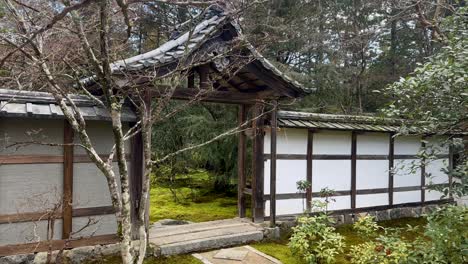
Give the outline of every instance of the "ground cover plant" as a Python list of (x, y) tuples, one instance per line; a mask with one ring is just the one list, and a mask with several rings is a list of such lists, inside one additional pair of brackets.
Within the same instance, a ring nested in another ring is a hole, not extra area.
[(237, 197), (235, 193), (228, 190), (218, 190), (214, 189), (216, 176), (204, 170), (199, 169), (197, 170), (190, 170), (186, 173), (180, 173), (172, 177), (168, 171), (163, 170), (157, 175), (153, 175), (152, 187), (150, 193), (150, 221), (155, 222), (162, 219), (170, 219), (183, 220), (195, 222), (200, 222), (216, 220), (233, 218), (237, 216)]

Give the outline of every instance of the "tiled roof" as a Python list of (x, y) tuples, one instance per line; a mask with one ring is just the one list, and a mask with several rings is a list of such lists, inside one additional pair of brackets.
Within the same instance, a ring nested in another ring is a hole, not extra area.
[[(61, 109), (57, 104), (53, 96), (49, 93), (43, 92), (0, 89), (0, 117), (26, 117), (41, 118), (64, 119), (63, 113)], [(83, 95), (70, 95), (70, 97), (78, 107), (80, 112), (86, 120), (110, 120), (110, 115), (107, 110), (97, 105), (94, 101)], [(122, 121), (127, 122), (136, 121), (137, 118), (134, 112), (128, 107), (124, 107), (122, 114)]]
[[(157, 68), (175, 62), (179, 59), (192, 53), (214, 36), (220, 33), (224, 26), (231, 26), (238, 36), (242, 34), (241, 30), (238, 24), (231, 18), (221, 11), (217, 10), (210, 12), (194, 29), (179, 36), (167, 42), (158, 48), (143, 54), (139, 55), (115, 62), (111, 66), (114, 73), (141, 70), (147, 68)], [(292, 86), (293, 89), (303, 94), (313, 90), (305, 88), (299, 83), (282, 72), (256, 50), (251, 44), (247, 43), (247, 47), (256, 61), (260, 62), (263, 67), (268, 71)]]
[(280, 127), (303, 128), (325, 129), (338, 130), (352, 130), (363, 131), (386, 132), (399, 132), (402, 122), (398, 120), (392, 119), (369, 116), (337, 115), (300, 112), (286, 111), (278, 111), (278, 124)]

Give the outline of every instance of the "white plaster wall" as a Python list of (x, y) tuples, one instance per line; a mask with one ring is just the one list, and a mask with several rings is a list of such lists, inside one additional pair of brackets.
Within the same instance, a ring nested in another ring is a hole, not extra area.
[(47, 146), (35, 144), (29, 144), (18, 148), (14, 147), (7, 147), (11, 144), (25, 142), (58, 143), (63, 143), (63, 120), (53, 120), (14, 118), (2, 118), (0, 121), (2, 125), (0, 127), (0, 155), (31, 155), (35, 154), (52, 155), (62, 155), (62, 147), (58, 146)]
[(420, 161), (415, 159), (404, 159), (402, 160), (395, 160), (394, 163), (395, 168), (394, 179), (394, 187), (418, 186), (421, 185), (421, 172), (420, 167), (414, 167), (420, 164)]
[(357, 195), (356, 198), (356, 206), (357, 208), (368, 207), (384, 205), (388, 205), (388, 195), (387, 193), (383, 193), (381, 194), (375, 194)]
[(351, 160), (313, 160), (312, 175), (312, 191), (317, 192), (324, 188), (328, 187), (329, 189), (340, 190), (350, 190), (351, 186)]
[[(36, 242), (47, 239), (47, 221), (39, 221), (34, 223), (28, 222), (20, 223), (16, 223), (0, 224), (0, 245), (4, 245), (26, 243), (31, 243)], [(54, 233), (54, 239), (61, 239), (62, 233), (62, 220), (56, 220), (55, 224)]]
[[(276, 215), (285, 215), (296, 214), (300, 214), (304, 212), (304, 208), (306, 208), (306, 202), (301, 199), (288, 199), (284, 200), (277, 200), (276, 205)], [(270, 202), (268, 199), (265, 204), (265, 216), (269, 216), (270, 214)]]
[(388, 160), (356, 160), (356, 179), (357, 189), (388, 188), (388, 168), (389, 164)]
[[(307, 139), (308, 133), (307, 129), (282, 128), (277, 132), (277, 154), (307, 154)], [(270, 131), (267, 131), (264, 138), (264, 153), (267, 154), (271, 153), (270, 150), (271, 144), (270, 135)]]
[[(332, 196), (334, 197), (330, 197), (328, 208), (328, 210), (339, 210), (350, 209), (351, 197), (349, 196)], [(312, 198), (312, 201), (317, 200), (324, 202), (325, 200), (325, 198)]]
[(426, 165), (426, 172), (429, 176), (430, 177), (426, 177), (426, 184), (443, 184), (441, 183), (447, 184), (448, 182), (448, 175), (442, 170), (448, 168), (448, 159), (436, 159), (438, 160), (433, 160), (429, 161)]
[(421, 200), (421, 191), (417, 190), (416, 191), (398, 192), (394, 192), (393, 196), (393, 200), (394, 204), (399, 204), (416, 202), (420, 202)]
[[(434, 190), (426, 189), (425, 192), (425, 200), (428, 201), (439, 200), (445, 198), (441, 196), (445, 195), (441, 192)], [(447, 198), (449, 197), (444, 197)]]
[(421, 146), (421, 137), (419, 136), (399, 136), (394, 139), (394, 154), (397, 155), (413, 155), (417, 154), (420, 150)]
[(0, 165), (0, 214), (14, 214), (20, 212), (35, 212), (51, 208), (53, 204), (57, 203), (61, 200), (63, 181), (63, 174), (62, 164), (22, 164), (20, 165)]
[[(286, 193), (295, 193), (298, 191), (296, 186), (296, 182), (302, 180), (306, 180), (306, 172), (307, 164), (306, 160), (277, 160), (277, 169), (276, 190), (277, 194)], [(264, 193), (269, 195), (270, 191), (270, 159), (265, 162), (265, 169), (264, 173), (265, 177), (264, 182)]]
[[(80, 232), (74, 234), (74, 237), (91, 236), (111, 234), (116, 234), (117, 230), (117, 227), (115, 215), (100, 215), (102, 216), (79, 217), (73, 217), (72, 231), (76, 232), (81, 229), (85, 228)], [(94, 224), (87, 226), (89, 227), (84, 228), (90, 219), (91, 219)]]
[[(87, 131), (91, 141), (96, 150), (98, 154), (102, 154), (107, 155), (111, 152), (112, 148), (114, 145), (114, 139), (111, 122), (94, 121), (86, 120), (87, 127)], [(75, 149), (75, 155), (83, 155), (87, 152), (82, 148), (77, 146)], [(126, 153), (130, 153), (130, 141), (126, 141), (125, 147), (126, 149)], [(80, 138), (75, 134), (75, 143), (81, 143)], [(124, 122), (123, 127), (124, 131), (128, 130), (128, 125)]]
[(341, 155), (351, 155), (351, 132), (343, 131), (345, 132), (339, 131), (331, 131), (333, 130), (323, 131), (322, 130), (314, 134), (313, 145), (313, 154), (323, 154), (334, 155), (332, 154)]
[(356, 138), (357, 146), (357, 155), (388, 155), (389, 151), (389, 134), (383, 133), (365, 133), (363, 134), (358, 134)]

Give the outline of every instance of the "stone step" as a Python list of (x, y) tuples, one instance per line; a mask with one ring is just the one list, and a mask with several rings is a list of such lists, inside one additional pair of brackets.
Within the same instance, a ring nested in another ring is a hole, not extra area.
[[(220, 248), (251, 243), (251, 242), (260, 241), (263, 239), (263, 231), (255, 231), (241, 232), (230, 234), (225, 234), (221, 235), (202, 238), (198, 237), (195, 239), (183, 241), (167, 244), (160, 245), (156, 245), (157, 248), (159, 248), (160, 254), (164, 256), (171, 255), (184, 254), (194, 252)], [(150, 239), (150, 243), (155, 244), (151, 241)]]
[(155, 245), (161, 245), (188, 241), (213, 237), (217, 237), (235, 234), (248, 233), (246, 232), (262, 231), (258, 228), (248, 224), (237, 225), (237, 226), (221, 228), (205, 230), (206, 231), (192, 232), (186, 232), (179, 234), (169, 235), (161, 237), (150, 237), (150, 241), (154, 242)]
[(184, 229), (189, 229), (193, 230), (198, 229), (202, 229), (208, 227), (213, 227), (225, 225), (244, 223), (251, 223), (251, 221), (247, 219), (235, 218), (233, 219), (229, 219), (210, 221), (207, 222), (193, 223), (182, 225), (166, 225), (158, 226), (154, 225), (149, 228), (152, 230), (159, 230), (163, 229), (165, 231), (177, 230)]
[(206, 231), (222, 229), (227, 229), (239, 227), (254, 228), (258, 229), (260, 228), (249, 223), (244, 223), (239, 222), (235, 223), (222, 225), (220, 223), (219, 225), (207, 226), (203, 225), (197, 226), (191, 226), (192, 224), (185, 226), (181, 226), (177, 229), (167, 229), (163, 228), (151, 229), (149, 233), (149, 238), (154, 238), (154, 239), (163, 237), (179, 235), (202, 232)]

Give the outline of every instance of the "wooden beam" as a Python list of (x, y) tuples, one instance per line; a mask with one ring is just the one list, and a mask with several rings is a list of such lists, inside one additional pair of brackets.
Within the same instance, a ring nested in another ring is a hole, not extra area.
[(393, 205), (393, 199), (394, 179), (394, 133), (390, 133), (389, 136), (389, 155), (388, 178), (388, 185), (389, 191), (388, 193), (389, 205)]
[(271, 114), (270, 127), (271, 125), (270, 142), (270, 151), (271, 155), (270, 166), (270, 198), (271, 196), (270, 203), (270, 226), (275, 228), (276, 224), (276, 168), (277, 164), (276, 160), (277, 150), (277, 108), (278, 104), (277, 101), (272, 101), (273, 107)]
[[(425, 163), (426, 161), (424, 157), (422, 157), (421, 160), (421, 164), (420, 168), (421, 176), (420, 180), (421, 182), (421, 203), (423, 204), (425, 203), (425, 199), (426, 181), (426, 170)], [(423, 136), (421, 142), (421, 148), (424, 149), (425, 149), (426, 145), (425, 141), (426, 139), (427, 138)]]
[(453, 139), (450, 140), (449, 151), (449, 162), (448, 167), (449, 173), (448, 177), (449, 191), (449, 198), (453, 198), (453, 192), (452, 194), (453, 188), (453, 178), (452, 174), (454, 169), (454, 154)]
[(312, 195), (312, 176), (313, 162), (312, 158), (313, 154), (313, 141), (314, 131), (309, 129), (308, 131), (307, 146), (307, 165), (306, 178), (309, 183), (310, 183), (310, 187), (307, 190), (306, 197), (307, 211), (310, 212), (312, 208), (311, 209)]
[(264, 222), (264, 201), (263, 197), (264, 193), (264, 143), (263, 118), (262, 116), (263, 112), (263, 105), (261, 104), (254, 105), (253, 121), (253, 125), (254, 137), (253, 144), (252, 169), (253, 173), (252, 178), (252, 217), (254, 222)]
[(293, 97), (293, 98), (298, 97), (298, 94), (290, 89), (284, 86), (284, 82), (274, 77), (269, 73), (266, 72), (262, 66), (256, 65), (260, 62), (254, 62), (249, 63), (245, 66), (246, 70), (250, 72), (255, 75), (258, 79), (262, 80), (266, 85), (272, 89), (277, 91), (280, 95), (284, 96)]
[[(244, 190), (246, 186), (246, 170), (245, 166), (246, 162), (246, 137), (245, 133), (241, 132), (238, 135), (238, 150), (237, 163), (238, 185), (238, 216), (243, 219), (246, 215), (246, 203)], [(240, 105), (238, 113), (238, 125), (242, 131), (246, 126), (242, 126), (247, 120), (247, 105)]]
[(107, 235), (99, 235), (91, 237), (78, 239), (74, 240), (60, 240), (44, 241), (33, 243), (0, 246), (0, 256), (7, 256), (12, 255), (27, 254), (37, 252), (44, 252), (50, 250), (48, 249), (55, 250), (68, 249), (78, 247), (98, 245), (119, 243), (119, 239), (117, 235), (113, 234), (109, 234)]
[(357, 133), (353, 130), (351, 141), (352, 139), (351, 146), (351, 208), (354, 209), (356, 208), (356, 197), (357, 193), (356, 178), (356, 168), (357, 142)]
[(72, 232), (72, 223), (73, 219), (72, 215), (73, 193), (73, 167), (74, 147), (73, 143), (74, 139), (74, 132), (69, 122), (66, 120), (64, 121), (63, 156), (63, 182), (62, 213), (63, 217), (62, 232), (62, 239), (69, 239)]
[[(4, 215), (0, 215), (0, 224), (20, 223), (25, 222), (31, 222), (44, 220), (48, 212), (26, 212), (22, 213), (10, 214)], [(115, 210), (114, 210), (113, 206), (99, 206), (101, 207), (78, 208), (72, 209), (72, 216), (77, 217), (94, 216), (103, 215), (114, 214)], [(62, 219), (64, 214), (60, 213), (55, 215), (56, 219)]]
[(176, 88), (173, 94), (167, 94), (167, 91), (163, 89), (151, 88), (151, 97), (170, 97), (171, 99), (184, 100), (196, 100), (206, 102), (220, 103), (233, 104), (254, 104), (259, 101), (261, 101), (255, 93), (234, 92), (230, 91), (219, 91), (211, 89), (205, 90), (196, 89), (180, 88)]
[[(64, 163), (64, 159), (63, 155), (0, 155), (0, 164), (3, 165), (26, 164), (45, 164)], [(73, 159), (73, 163), (93, 163), (88, 155), (74, 155)], [(98, 155), (103, 159), (107, 159), (109, 155), (102, 154)], [(129, 155), (126, 156), (129, 158)]]

